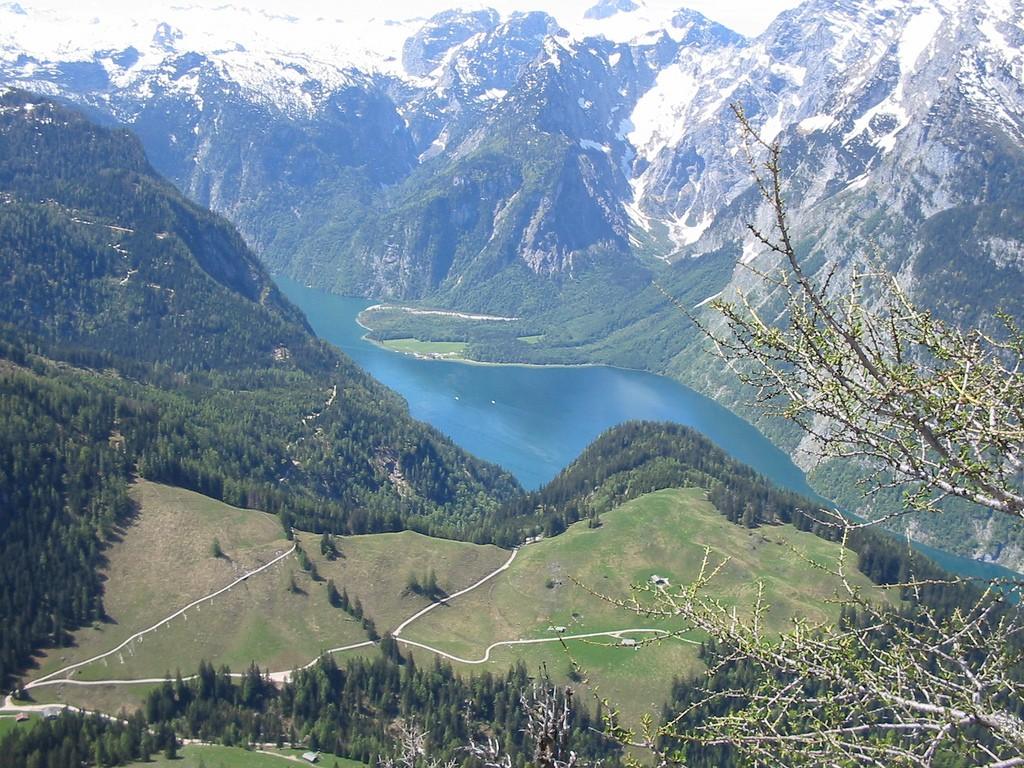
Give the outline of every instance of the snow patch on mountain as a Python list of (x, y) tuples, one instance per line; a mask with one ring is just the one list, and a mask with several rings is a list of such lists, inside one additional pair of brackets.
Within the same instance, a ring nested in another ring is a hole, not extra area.
[(710, 212), (705, 214), (698, 221), (693, 221), (693, 215), (690, 210), (684, 216), (669, 222), (669, 236), (676, 245), (681, 248), (698, 242), (714, 221), (714, 215)]
[(609, 146), (589, 139), (579, 139), (579, 146), (584, 149), (595, 150), (607, 154), (611, 154), (613, 149)]
[(274, 104), (283, 111), (311, 115), (328, 94), (377, 74), (395, 74), (401, 70), (399, 59), (402, 43), (421, 22), (390, 22), (328, 17), (300, 18), (237, 5), (212, 6), (201, 4), (158, 6), (143, 3), (97, 16), (87, 8), (34, 0), (23, 15), (0, 6), (0, 64), (8, 71), (16, 71), (21, 85), (46, 92), (46, 81), (64, 66), (99, 67), (118, 93), (134, 92), (140, 100), (164, 91), (195, 95), (197, 107), (202, 108), (201, 88), (213, 73), (223, 80), (237, 84), (255, 103)]
[(835, 124), (835, 118), (827, 114), (818, 114), (801, 120), (798, 124), (798, 130), (803, 133), (810, 133), (820, 131), (826, 131)]
[(925, 50), (933, 43), (935, 36), (944, 20), (944, 16), (937, 7), (927, 5), (919, 7), (917, 12), (905, 25), (898, 47), (898, 58), (901, 73), (908, 74), (913, 72)]
[(626, 137), (635, 148), (639, 156), (649, 160), (663, 148), (679, 141), (686, 132), (687, 127), (683, 119), (701, 89), (702, 83), (699, 74), (683, 70), (683, 66), (676, 64), (668, 67), (658, 75), (655, 85), (639, 99), (628, 120), (631, 127)]
[(340, 69), (355, 68), (368, 72), (398, 71), (402, 44), (423, 21), (388, 21), (367, 17), (347, 8), (344, 14), (291, 16), (245, 5), (224, 4), (215, 6), (199, 2), (165, 5), (141, 3), (99, 9), (87, 3), (73, 5), (55, 0), (33, 0), (25, 3), (29, 11), (20, 15), (0, 6), (0, 17), (3, 21), (0, 42), (5, 50), (13, 48), (40, 60), (87, 61), (99, 50), (119, 51), (131, 46), (141, 52), (162, 50), (189, 51), (211, 55), (238, 48), (259, 56), (299, 55)]
[[(916, 7), (914, 14), (906, 21), (897, 45), (896, 56), (900, 74), (895, 87), (887, 97), (858, 117), (853, 126), (842, 138), (845, 145), (876, 125), (885, 125), (888, 130), (879, 130), (872, 140), (874, 145), (887, 152), (894, 148), (897, 135), (911, 123), (911, 115), (906, 106), (908, 82), (917, 70), (920, 59), (934, 44), (936, 34), (945, 19), (944, 15), (936, 6), (925, 5)], [(888, 122), (878, 118), (889, 117)]]

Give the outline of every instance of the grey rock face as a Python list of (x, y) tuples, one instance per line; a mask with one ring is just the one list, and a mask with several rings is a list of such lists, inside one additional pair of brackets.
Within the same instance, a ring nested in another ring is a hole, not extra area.
[(632, 0), (601, 0), (585, 12), (585, 17), (589, 19), (604, 19), (609, 18), (619, 13), (636, 10), (639, 6)]
[(435, 70), (451, 50), (478, 33), (490, 31), (498, 24), (500, 18), (494, 9), (489, 9), (471, 13), (456, 11), (446, 11), (432, 17), (417, 34), (407, 40), (403, 49), (403, 65), (409, 74), (420, 77), (425, 77)]

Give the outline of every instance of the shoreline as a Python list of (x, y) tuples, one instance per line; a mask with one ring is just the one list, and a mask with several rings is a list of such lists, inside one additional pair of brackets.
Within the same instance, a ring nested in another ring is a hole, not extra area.
[[(646, 369), (634, 368), (606, 363), (597, 362), (577, 363), (541, 363), (481, 361), (463, 357), (441, 357), (402, 351), (388, 347), (384, 342), (372, 338), (368, 335), (375, 330), (362, 321), (361, 316), (363, 312), (382, 305), (372, 305), (356, 314), (354, 319), (356, 324), (367, 332), (361, 336), (361, 340), (387, 352), (425, 361), (456, 363), (479, 366), (540, 368), (564, 369), (573, 368), (588, 368), (601, 367), (635, 373), (642, 373), (663, 377), (682, 384), (667, 374)], [(420, 341), (424, 341), (415, 337), (408, 337)]]
[[(359, 337), (359, 342), (368, 343), (384, 351), (417, 360), (478, 366), (499, 366), (540, 369), (545, 368), (561, 369), (602, 367), (632, 373), (649, 374), (668, 381), (705, 398), (718, 407), (744, 422), (754, 430), (760, 432), (753, 424), (710, 397), (703, 395), (670, 375), (649, 370), (633, 368), (605, 363), (537, 363), (480, 361), (463, 358), (442, 358), (420, 355), (389, 348), (367, 335), (374, 330), (359, 319), (361, 311), (353, 316), (354, 323), (366, 332)], [(996, 568), (1014, 576), (1014, 571), (1001, 564), (975, 560), (967, 555), (936, 548), (915, 540), (914, 544), (922, 554), (933, 559), (943, 561), (941, 566), (961, 574), (972, 571), (979, 566)], [(777, 485), (814, 498), (824, 498), (809, 482), (805, 473), (801, 472), (808, 490), (797, 488), (787, 483), (775, 480)], [(354, 299), (363, 302), (371, 301), (363, 297), (346, 297), (297, 283), (300, 287), (343, 299)], [(776, 451), (789, 458), (786, 453), (768, 441)]]
[(418, 316), (430, 316), (447, 317), (472, 321), (491, 322), (518, 322), (522, 318), (475, 313), (469, 313), (456, 310), (432, 309), (393, 304), (374, 304), (363, 309), (360, 313), (378, 311), (391, 311), (402, 312)]
[[(643, 368), (634, 368), (602, 362), (572, 363), (542, 363), (481, 361), (463, 357), (451, 358), (436, 357), (409, 352), (405, 352), (387, 347), (384, 343), (368, 336), (375, 330), (362, 321), (361, 317), (364, 312), (374, 309), (385, 308), (403, 309), (393, 305), (372, 304), (360, 310), (354, 317), (354, 323), (367, 332), (360, 337), (361, 340), (387, 352), (425, 361), (456, 363), (478, 366), (485, 366), (564, 369), (573, 368), (588, 368), (601, 367), (634, 373), (643, 373), (665, 378), (684, 386), (688, 386), (665, 373)], [(336, 294), (302, 283), (298, 284), (309, 290), (319, 291), (342, 298), (372, 301), (365, 297)], [(432, 313), (449, 314), (446, 310), (425, 310)], [(494, 319), (510, 320), (515, 318), (498, 318), (494, 315)], [(275, 279), (279, 276), (272, 274)]]
[[(365, 333), (360, 339), (390, 353), (404, 356), (423, 361), (432, 362), (455, 363), (474, 366), (513, 367), (544, 369), (605, 368), (634, 373), (642, 373), (662, 377), (684, 386), (682, 383), (665, 374), (643, 369), (632, 368), (606, 363), (595, 362), (579, 363), (540, 363), (481, 361), (463, 357), (445, 357), (426, 355), (394, 349), (386, 346), (384, 342), (371, 338)], [(374, 331), (357, 319), (357, 324), (369, 332)]]

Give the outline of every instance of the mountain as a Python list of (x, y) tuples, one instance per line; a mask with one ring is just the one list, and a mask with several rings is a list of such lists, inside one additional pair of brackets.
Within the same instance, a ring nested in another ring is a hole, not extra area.
[[(176, 24), (191, 22), (190, 32), (164, 20), (154, 24), (148, 40), (139, 26), (68, 51), (54, 51), (50, 43), (24, 47), (25, 31), (54, 25), (66, 35), (66, 21), (34, 12), (11, 17), (3, 73), (9, 81), (65, 97), (131, 127), (142, 139), (154, 164), (196, 200), (230, 217), (269, 267), (342, 290), (406, 298), (430, 296), (461, 306), (511, 304), (507, 283), (536, 306), (519, 308), (520, 314), (535, 314), (567, 291), (575, 295), (578, 272), (600, 271), (593, 283), (625, 283), (620, 299), (648, 276), (630, 252), (623, 200), (630, 195), (627, 168), (609, 156), (628, 147), (619, 134), (631, 104), (681, 43), (701, 37), (737, 37), (702, 19), (696, 33), (689, 18), (672, 20), (669, 34), (658, 34), (639, 46), (605, 42), (597, 49), (571, 35), (546, 13), (443, 13), (425, 22), (401, 45), (401, 68), (389, 54), (365, 61), (335, 48), (289, 54), (251, 40), (216, 39), (195, 32), (209, 16), (185, 9)], [(273, 28), (286, 46), (296, 32), (292, 19)], [(619, 19), (606, 16), (595, 23), (622, 25)]]
[[(4, 196), (0, 231), (5, 277), (0, 295), (0, 318), (16, 340), (36, 344), (41, 353), (55, 358), (65, 353), (101, 359), (142, 383), (188, 394), (198, 402), (228, 388), (240, 407), (259, 407), (258, 398), (287, 387), (290, 403), (269, 402), (268, 418), (295, 418), (297, 427), (251, 439), (306, 441), (313, 432), (322, 447), (282, 445), (275, 465), (261, 468), (267, 481), (295, 483), (291, 497), (304, 490), (325, 502), (345, 500), (359, 508), (378, 492), (418, 515), (465, 503), (461, 492), (514, 492), (516, 484), (496, 469), (471, 460), (429, 428), (410, 420), (401, 400), (364, 374), (347, 358), (315, 338), (300, 312), (282, 296), (230, 224), (185, 199), (174, 187), (153, 173), (137, 140), (125, 131), (102, 129), (75, 112), (22, 92), (10, 91), (1, 97), (0, 180)], [(402, 477), (413, 452), (431, 464), (431, 478)], [(364, 474), (362, 480), (346, 476), (346, 465)]]
[[(197, 29), (230, 9), (178, 8), (157, 24), (152, 19), (60, 50), (26, 34), (71, 22), (6, 8), (9, 30), (0, 67), (5, 79), (71, 99), (136, 130), (157, 167), (196, 200), (229, 216), (269, 267), (335, 290), (532, 317), (551, 327), (566, 319), (560, 304), (578, 311), (607, 305), (610, 297), (630, 305), (619, 331), (666, 307), (650, 284), (689, 286), (694, 261), (715, 261), (714, 279), (695, 281), (713, 290), (743, 283), (743, 274), (730, 275), (729, 259), (755, 259), (743, 225), (758, 213), (730, 104), (741, 103), (757, 129), (787, 145), (796, 222), (830, 222), (809, 234), (831, 260), (850, 261), (866, 220), (879, 249), (907, 254), (922, 288), (967, 321), (1016, 294), (989, 290), (968, 304), (953, 296), (944, 264), (984, 257), (1013, 280), (1017, 262), (1012, 223), (999, 229), (997, 211), (952, 212), (976, 204), (981, 189), (987, 204), (1005, 208), (1020, 148), (1019, 12), (994, 0), (893, 1), (882, 6), (836, 0), (812, 0), (781, 16), (757, 39), (744, 38), (690, 10), (671, 13), (648, 3), (597, 3), (566, 27), (546, 13), (444, 12), (428, 19), (359, 25), (334, 46), (306, 18), (247, 13), (248, 28), (214, 35)], [(971, 246), (949, 254), (945, 226), (967, 230)], [(550, 339), (557, 346), (586, 346), (607, 336), (603, 327), (588, 338)], [(874, 232), (871, 211), (892, 213), (885, 238)], [(354, 41), (364, 32), (382, 51), (368, 56)], [(917, 178), (915, 190), (893, 181)]]
[(192, 489), (240, 506), (259, 506), (279, 514), (282, 526), (342, 532), (418, 529), (461, 538), (494, 537), (480, 523), (521, 489), (503, 470), (468, 456), (433, 429), (410, 419), (405, 403), (311, 333), (301, 313), (283, 297), (231, 225), (189, 201), (152, 170), (137, 139), (124, 130), (100, 128), (76, 111), (19, 90), (0, 94), (0, 397), (5, 415), (0, 433), (0, 501), (2, 616), (14, 618), (0, 625), (0, 679), (23, 666), (32, 647), (65, 641), (67, 628), (103, 617), (98, 574), (104, 544), (134, 513), (124, 490), (134, 475)]
[[(676, 309), (681, 305), (713, 323), (707, 299), (749, 292), (756, 304), (769, 301), (751, 268), (772, 269), (774, 260), (747, 237), (747, 222), (765, 222), (731, 106), (738, 102), (763, 138), (783, 143), (791, 221), (802, 253), (815, 268), (836, 267), (835, 290), (843, 291), (854, 268), (876, 259), (905, 280), (913, 298), (964, 324), (983, 322), (998, 309), (1024, 315), (1022, 215), (1024, 10), (1003, 0), (807, 0), (749, 39), (695, 13), (658, 2), (601, 2), (537, 12), (447, 11), (430, 18), (341, 24), (334, 20), (185, 5), (98, 30), (85, 14), (55, 18), (29, 4), (1, 10), (0, 74), (6, 80), (57, 95), (137, 131), (156, 166), (192, 198), (228, 216), (268, 268), (332, 290), (518, 318), (519, 323), (389, 327), (388, 333), (465, 340), (477, 359), (537, 362), (605, 362), (667, 373), (742, 410), (729, 374), (707, 357), (703, 337)], [(953, 541), (960, 551), (1010, 562), (1003, 531)], [(775, 422), (758, 424), (807, 467), (797, 433)]]

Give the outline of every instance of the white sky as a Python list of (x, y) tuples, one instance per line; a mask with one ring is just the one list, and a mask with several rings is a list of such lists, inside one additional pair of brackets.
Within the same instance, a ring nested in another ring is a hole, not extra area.
[(163, 0), (16, 0), (28, 15), (13, 14), (11, 0), (0, 0), (0, 50), (24, 52), (42, 60), (90, 60), (96, 51), (119, 50), (132, 45), (158, 63), (163, 54), (151, 46), (158, 23), (166, 22), (183, 34), (179, 49), (223, 54), (240, 46), (244, 53), (230, 54), (236, 66), (260, 67), (275, 56), (303, 57), (321, 79), (348, 67), (405, 77), (401, 62), (404, 41), (418, 30), (422, 19), (454, 6), (469, 9), (492, 7), (505, 16), (516, 10), (543, 10), (550, 14), (577, 39), (600, 35), (619, 43), (635, 40), (655, 30), (668, 28), (675, 11), (688, 6), (747, 36), (757, 36), (781, 10), (798, 5), (798, 0), (634, 0), (641, 9), (600, 21), (584, 19), (584, 12), (598, 0)]
[[(304, 17), (401, 19), (428, 16), (440, 10), (455, 7), (470, 9), (492, 7), (504, 14), (517, 10), (545, 10), (568, 27), (598, 0), (465, 0), (314, 0), (197, 0), (179, 0), (168, 3), (149, 0), (20, 0), (25, 9), (44, 8), (57, 11), (64, 10), (76, 16), (91, 12), (103, 18), (118, 13), (136, 16), (157, 16), (177, 6), (203, 6), (209, 8), (230, 5), (240, 8), (257, 8), (278, 14)], [(745, 35), (753, 36), (764, 30), (780, 11), (798, 5), (800, 0), (636, 0), (640, 4), (659, 10), (689, 7)]]
[[(659, 8), (691, 8), (745, 35), (753, 36), (762, 32), (780, 11), (799, 5), (799, 0), (666, 0), (637, 0), (638, 4), (643, 4)], [(560, 20), (582, 15), (586, 9), (596, 4), (597, 0), (493, 0), (493, 2), (468, 0), (461, 2), (457, 0), (377, 0), (373, 5), (379, 14), (394, 18), (426, 15), (449, 7), (478, 8), (492, 7), (504, 14), (517, 10), (544, 10)], [(334, 5), (336, 9), (349, 5), (355, 7), (360, 4), (347, 0), (339, 5)]]

